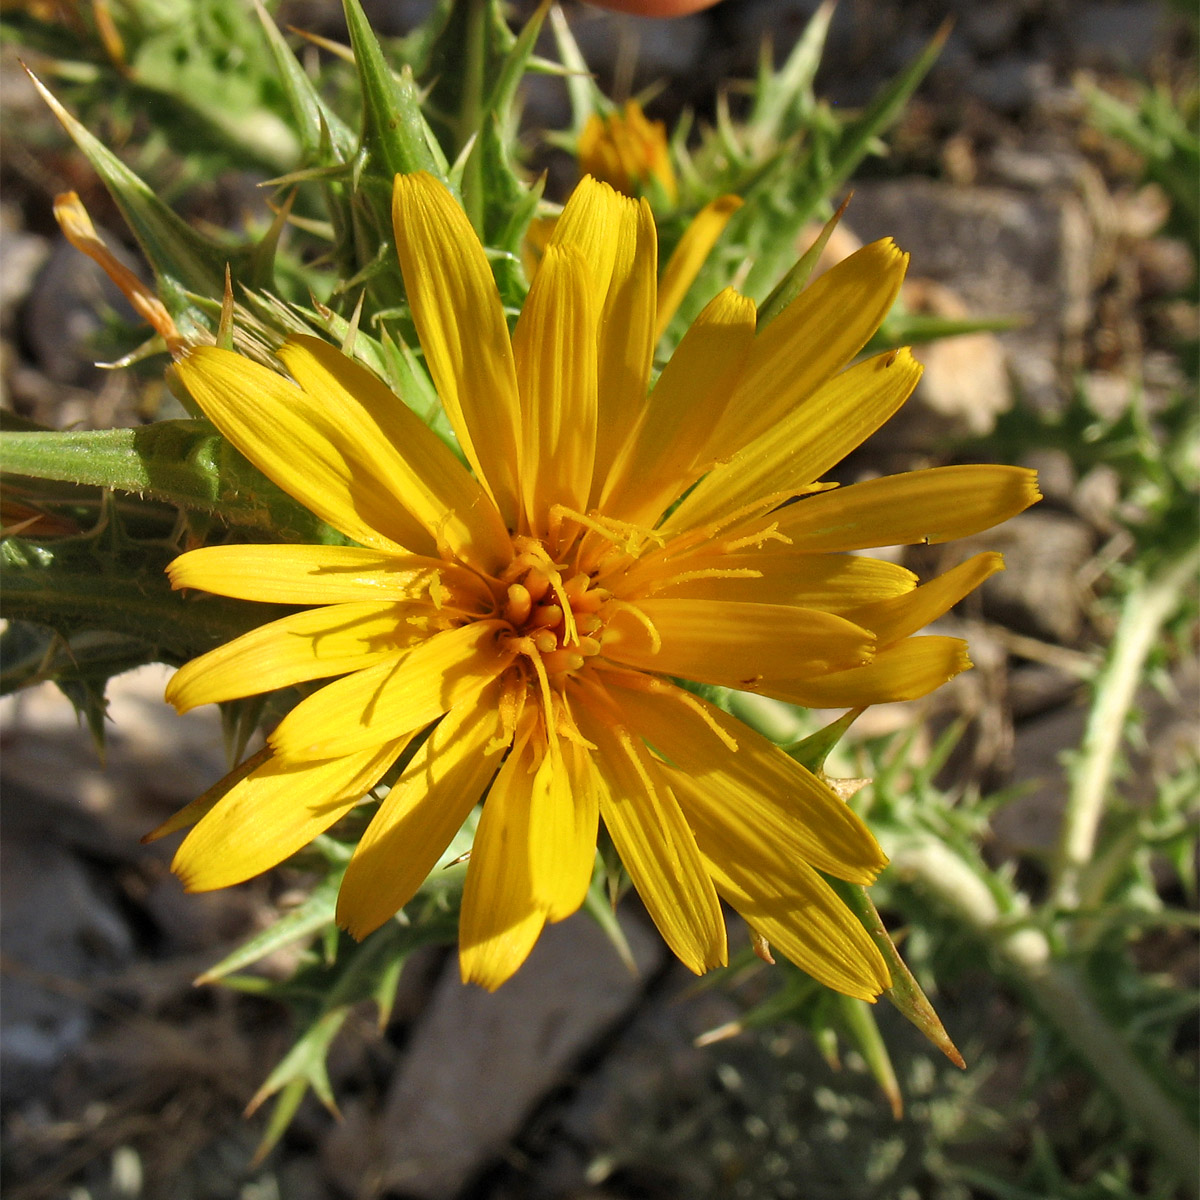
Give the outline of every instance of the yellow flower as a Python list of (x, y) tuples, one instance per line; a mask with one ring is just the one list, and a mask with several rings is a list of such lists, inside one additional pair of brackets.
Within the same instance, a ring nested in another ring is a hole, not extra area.
[(657, 184), (672, 205), (677, 201), (677, 185), (669, 154), (665, 128), (662, 122), (648, 120), (637, 100), (629, 100), (621, 111), (604, 116), (594, 113), (590, 115), (579, 137), (577, 151), (581, 172), (608, 183), (624, 194), (634, 196)]
[(1000, 466), (935, 468), (833, 490), (818, 479), (894, 413), (921, 371), (906, 350), (882, 354), (844, 370), (892, 305), (907, 259), (888, 239), (868, 246), (820, 278), (759, 333), (753, 302), (728, 288), (706, 307), (650, 390), (656, 308), (656, 232), (648, 206), (585, 178), (559, 220), (511, 338), (484, 251), (452, 195), (428, 174), (396, 177), (394, 219), (402, 272), (426, 361), (470, 469), (374, 376), (319, 339), (296, 336), (277, 353), (289, 378), (223, 348), (194, 347), (177, 364), (181, 380), (224, 435), (274, 481), (357, 544), (353, 546), (227, 545), (186, 552), (169, 567), (174, 586), (307, 607), (188, 663), (172, 678), (167, 696), (180, 710), (340, 675), (299, 703), (268, 737), (268, 750), (158, 831), (197, 821), (172, 865), (192, 891), (233, 885), (282, 861), (357, 805), (411, 745), (417, 746), (360, 840), (340, 890), (338, 922), (361, 938), (410, 901), (480, 797), (486, 796), (466, 876), (460, 927), (462, 977), (494, 989), (521, 965), (544, 927), (579, 908), (591, 879), (601, 821), (653, 919), (678, 957), (696, 973), (727, 961), (721, 896), (766, 940), (829, 987), (870, 1000), (890, 982), (881, 954), (819, 873), (866, 885), (887, 862), (871, 833), (829, 787), (764, 738), (673, 681), (675, 677), (748, 690), (804, 705), (854, 706), (921, 696), (969, 665), (962, 641), (912, 635), (1002, 564), (985, 553), (919, 588), (909, 570), (849, 550), (970, 535), (1016, 513), (1038, 498), (1032, 472)]

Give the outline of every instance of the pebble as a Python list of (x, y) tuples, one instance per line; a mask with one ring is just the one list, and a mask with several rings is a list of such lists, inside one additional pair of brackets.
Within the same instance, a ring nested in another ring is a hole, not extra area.
[(11, 809), (36, 805), (39, 798), (22, 788), (7, 786), (5, 797), (5, 834), (0, 843), (0, 935), (10, 965), (0, 974), (0, 1004), (4, 1013), (0, 1046), (5, 1068), (0, 1078), (0, 1094), (7, 1099), (28, 1097), (48, 1089), (54, 1069), (87, 1037), (94, 1015), (86, 981), (129, 962), (134, 952), (130, 930), (117, 911), (115, 893), (98, 882), (69, 848), (46, 837), (30, 837), (14, 832), (8, 819)]
[(960, 19), (963, 35), (977, 53), (986, 55), (993, 54), (1011, 45), (1015, 40), (1019, 29), (1021, 16), (1020, 11), (1015, 5), (1006, 3), (988, 3), (984, 4), (970, 4), (965, 7)]
[(1080, 200), (1070, 194), (1045, 194), (993, 187), (960, 188), (924, 178), (913, 177), (880, 182), (864, 182), (855, 191), (851, 217), (856, 232), (867, 241), (889, 235), (912, 256), (911, 273), (951, 287), (974, 315), (1025, 316), (1028, 324), (998, 336), (1022, 395), (1040, 411), (1059, 412), (1067, 399), (1067, 372), (1091, 310), (1091, 267), (1094, 250), (1090, 226)]
[(578, 1055), (639, 999), (645, 976), (654, 972), (666, 951), (656, 931), (636, 921), (626, 921), (626, 933), (643, 977), (629, 973), (598, 926), (582, 913), (562, 923), (547, 927), (525, 965), (496, 994), (459, 983), (457, 962), (450, 962), (424, 1016), (413, 1031), (407, 1054), (394, 1078), (377, 1128), (386, 1185), (408, 1196), (433, 1200), (457, 1194), (471, 1174), (495, 1155), (518, 1129), (539, 1097), (555, 1084)]
[(0, 328), (6, 331), (10, 329), (14, 312), (30, 291), (33, 281), (50, 252), (49, 240), (23, 230), (19, 211), (14, 204), (4, 203), (0, 205)]
[(1158, 3), (1139, 2), (1135, 3), (1096, 3), (1083, 5), (1076, 15), (1072, 32), (1075, 50), (1083, 61), (1106, 67), (1141, 72), (1148, 68), (1160, 47), (1168, 26), (1166, 7)]
[(981, 589), (985, 614), (1016, 631), (1070, 646), (1076, 643), (1083, 629), (1083, 594), (1078, 577), (1094, 552), (1094, 535), (1077, 517), (1036, 507), (975, 538), (955, 543), (962, 555), (975, 546), (976, 541), (1004, 553), (1007, 569), (988, 579)]
[[(82, 386), (99, 386), (104, 373), (96, 361), (105, 357), (119, 357), (119, 352), (101, 350), (97, 340), (105, 325), (105, 313), (116, 314), (120, 320), (136, 327), (139, 321), (123, 295), (99, 266), (60, 237), (56, 239), (35, 279), (22, 313), (22, 333), (40, 370), (54, 382)], [(116, 257), (136, 271), (138, 263), (118, 246), (111, 234), (100, 233)]]
[(967, 90), (972, 96), (1006, 116), (1014, 116), (1033, 102), (1038, 93), (1048, 88), (1054, 80), (1049, 64), (1016, 54), (1012, 54), (978, 65), (967, 79)]

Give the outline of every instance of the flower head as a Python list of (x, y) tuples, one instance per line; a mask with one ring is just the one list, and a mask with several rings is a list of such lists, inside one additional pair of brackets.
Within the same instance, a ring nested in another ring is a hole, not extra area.
[(881, 354), (844, 370), (891, 307), (907, 260), (888, 239), (868, 246), (820, 278), (760, 331), (753, 302), (729, 288), (707, 305), (650, 389), (656, 322), (656, 232), (647, 204), (586, 178), (563, 211), (511, 337), (485, 255), (462, 210), (440, 182), (421, 174), (396, 177), (393, 213), (401, 267), (426, 362), (470, 470), (373, 375), (321, 340), (296, 336), (277, 353), (285, 375), (218, 347), (192, 348), (178, 363), (179, 376), (221, 432), (265, 473), (357, 545), (227, 545), (186, 552), (169, 567), (174, 586), (307, 607), (186, 664), (167, 690), (178, 709), (337, 676), (298, 704), (269, 736), (266, 756), (171, 825), (201, 817), (178, 851), (173, 868), (196, 891), (237, 883), (278, 863), (342, 817), (416, 744), (357, 847), (340, 889), (338, 922), (361, 938), (411, 899), (475, 804), (486, 795), (467, 872), (459, 930), (463, 978), (496, 988), (522, 964), (544, 926), (577, 910), (590, 883), (601, 822), (663, 937), (697, 973), (727, 960), (722, 896), (758, 933), (819, 980), (847, 994), (873, 999), (889, 982), (882, 956), (821, 875), (868, 884), (887, 861), (871, 833), (830, 788), (767, 740), (674, 681), (679, 678), (751, 691), (808, 706), (857, 706), (924, 695), (970, 664), (957, 638), (911, 636), (1001, 565), (986, 553), (923, 585), (893, 563), (849, 553), (866, 547), (957, 538), (1000, 522), (1038, 498), (1032, 472), (996, 466), (931, 469), (834, 489), (820, 477), (895, 412), (915, 386), (920, 369), (906, 350)]
[(677, 198), (677, 184), (668, 149), (668, 143), (664, 123), (647, 119), (638, 100), (628, 100), (622, 109), (603, 116), (592, 112), (579, 136), (577, 151), (581, 172), (608, 183), (625, 195), (636, 196), (655, 184), (661, 188), (667, 200), (674, 204)]

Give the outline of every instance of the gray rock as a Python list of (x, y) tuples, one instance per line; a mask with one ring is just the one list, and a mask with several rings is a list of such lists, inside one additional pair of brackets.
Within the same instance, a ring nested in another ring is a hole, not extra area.
[(1020, 55), (1004, 55), (992, 62), (977, 65), (966, 81), (968, 92), (979, 100), (1006, 115), (1015, 115), (1028, 108), (1040, 93), (1050, 88), (1053, 82), (1053, 74), (1048, 64)]
[(1078, 576), (1093, 554), (1093, 534), (1079, 518), (1036, 507), (983, 534), (956, 544), (961, 551), (974, 550), (976, 541), (1004, 553), (1007, 570), (991, 577), (981, 588), (985, 612), (1017, 631), (1069, 645), (1077, 641), (1083, 626), (1083, 588)]
[(1087, 709), (1080, 696), (1080, 703), (1073, 707), (1055, 708), (1017, 727), (1014, 740), (1014, 769), (1010, 784), (1017, 792), (1016, 797), (998, 809), (991, 821), (995, 848), (1007, 858), (1048, 852), (1056, 841), (1066, 800), (1068, 785), (1062, 761), (1062, 754), (1077, 747), (1087, 721)]
[[(1085, 690), (1076, 686), (1079, 702), (1072, 707), (1054, 708), (1016, 728), (1012, 783), (1018, 795), (996, 812), (991, 825), (999, 849), (1008, 856), (1042, 852), (1054, 847), (1071, 782), (1063, 756), (1079, 749), (1088, 717)], [(1193, 758), (1200, 739), (1200, 670), (1193, 658), (1176, 666), (1166, 692), (1147, 686), (1138, 690), (1139, 732), (1122, 751), (1128, 765), (1115, 776), (1114, 791), (1126, 802), (1144, 806), (1152, 805), (1161, 781), (1177, 776), (1180, 764)]]
[(1073, 38), (1076, 52), (1084, 63), (1142, 71), (1147, 68), (1162, 43), (1169, 26), (1167, 6), (1151, 2), (1092, 4), (1083, 6), (1074, 23)]
[(1180, 294), (1194, 288), (1196, 273), (1196, 265), (1190, 247), (1180, 239), (1162, 237), (1137, 243), (1135, 247), (1139, 283), (1142, 294), (1147, 297), (1162, 297)]
[(575, 7), (569, 15), (570, 28), (589, 67), (603, 80), (614, 79), (612, 94), (619, 100), (628, 92), (671, 78), (686, 79), (696, 71), (701, 63), (708, 33), (707, 21), (703, 14), (670, 20), (639, 18), (588, 7)]
[(1078, 674), (1066, 671), (1057, 666), (1046, 663), (1023, 663), (1010, 668), (1007, 680), (1007, 701), (1013, 718), (1018, 721), (1035, 717), (1066, 706), (1072, 706), (1083, 697), (1083, 684)]
[[(904, 441), (917, 448), (948, 438), (980, 437), (993, 431), (998, 416), (1012, 407), (1012, 389), (1002, 344), (995, 334), (983, 332), (942, 339), (916, 347), (913, 353), (925, 369), (915, 394), (899, 415), (899, 423), (889, 423), (888, 439), (898, 431), (908, 431)], [(965, 319), (972, 315), (954, 292), (944, 286), (916, 278), (905, 287), (904, 300), (909, 309), (948, 319)]]
[[(557, 1083), (579, 1054), (637, 1001), (644, 980), (628, 972), (599, 928), (585, 916), (580, 915), (547, 929), (524, 967), (494, 995), (459, 983), (456, 962), (449, 963), (424, 1017), (414, 1030), (410, 1049), (392, 1083), (382, 1117), (372, 1132), (380, 1150), (384, 1187), (429, 1200), (455, 1195), (471, 1175), (502, 1150), (538, 1100)], [(657, 934), (631, 920), (624, 927), (642, 973), (656, 968), (664, 952)]]
[(976, 51), (985, 54), (993, 54), (1012, 45), (1019, 30), (1021, 14), (1018, 6), (1010, 3), (995, 2), (984, 4), (972, 4), (965, 6), (961, 19), (963, 34)]
[[(109, 896), (96, 886), (83, 863), (71, 851), (46, 838), (31, 839), (6, 832), (0, 846), (0, 935), (9, 964), (0, 976), (0, 1005), (5, 1016), (0, 1033), (0, 1053), (4, 1061), (0, 1092), (6, 1100), (24, 1099), (50, 1085), (50, 1074), (87, 1035), (94, 1016), (82, 981), (129, 962), (133, 953), (132, 937)], [(5, 804), (21, 803), (16, 788), (9, 789)]]
[(29, 291), (35, 277), (49, 253), (48, 239), (22, 231), (19, 211), (13, 204), (0, 204), (0, 329), (10, 329), (13, 312)]
[[(95, 364), (103, 355), (97, 343), (106, 312), (116, 314), (123, 321), (136, 326), (139, 321), (123, 295), (98, 265), (75, 249), (65, 238), (56, 239), (27, 299), (22, 321), (25, 338), (40, 369), (53, 381), (81, 386), (98, 383), (103, 373)], [(112, 252), (135, 272), (140, 269), (135, 259), (123, 252), (111, 235), (101, 233)]]
[(856, 233), (868, 241), (890, 234), (912, 257), (912, 273), (952, 287), (973, 314), (1024, 317), (1028, 325), (999, 336), (1020, 392), (1039, 409), (1058, 412), (1065, 401), (1067, 374), (1078, 354), (1078, 341), (1091, 313), (1092, 231), (1079, 200), (1072, 195), (1032, 195), (1001, 188), (961, 189), (920, 177), (877, 183), (867, 182), (857, 187), (848, 217)]

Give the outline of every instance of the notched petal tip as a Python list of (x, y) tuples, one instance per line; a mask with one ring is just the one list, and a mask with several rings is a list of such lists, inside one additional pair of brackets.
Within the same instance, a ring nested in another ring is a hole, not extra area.
[(188, 680), (185, 674), (186, 665), (178, 669), (168, 681), (164, 690), (164, 701), (175, 708), (178, 713), (183, 714), (194, 706), (189, 704), (184, 693)]
[(1037, 471), (1029, 468), (1018, 468), (1024, 476), (1024, 493), (1027, 498), (1025, 508), (1041, 501), (1044, 497), (1040, 489)]
[(335, 924), (357, 942), (361, 942), (369, 935), (392, 919), (392, 917), (384, 917), (376, 920), (364, 919), (354, 910), (343, 911), (340, 896), (335, 916)]

